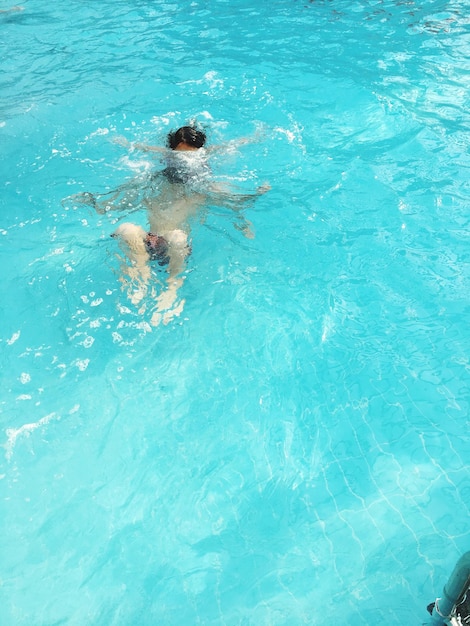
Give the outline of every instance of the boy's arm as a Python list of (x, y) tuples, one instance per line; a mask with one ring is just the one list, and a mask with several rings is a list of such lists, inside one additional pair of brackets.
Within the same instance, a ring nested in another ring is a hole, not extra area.
[(169, 149), (159, 146), (153, 146), (138, 142), (129, 142), (126, 138), (119, 136), (114, 139), (114, 143), (115, 143), (129, 149), (133, 149), (142, 151), (147, 152), (157, 152), (162, 153), (167, 151)]

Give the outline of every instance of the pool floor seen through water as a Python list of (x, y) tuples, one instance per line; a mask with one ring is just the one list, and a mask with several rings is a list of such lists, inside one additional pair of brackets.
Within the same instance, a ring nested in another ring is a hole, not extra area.
[[(355, 624), (426, 624), (426, 605), (439, 596), (458, 557), (469, 549), (468, 320), (469, 273), (468, 230), (468, 12), (464, 1), (283, 1), (250, 5), (246, 0), (172, 3), (131, 0), (68, 7), (26, 0), (21, 11), (0, 14), (1, 39), (7, 54), (2, 58), (0, 132), (3, 146), (0, 245), (3, 279), (1, 316), (0, 623), (6, 626), (52, 624), (130, 626)], [(148, 229), (148, 216), (140, 196), (127, 210), (102, 213), (63, 200), (80, 192), (104, 193), (163, 167), (158, 155), (127, 148), (120, 139), (162, 146), (169, 131), (193, 122), (206, 130), (209, 146), (226, 145), (211, 161), (213, 179), (249, 194), (266, 182), (272, 188), (242, 209), (256, 236), (244, 238), (238, 212), (206, 201), (191, 222), (191, 251), (178, 297), (179, 313), (153, 326), (151, 317), (167, 276), (164, 268), (152, 266), (149, 294), (134, 303), (122, 283), (122, 251), (110, 234), (128, 220)], [(233, 145), (230, 141), (255, 136), (253, 143)]]

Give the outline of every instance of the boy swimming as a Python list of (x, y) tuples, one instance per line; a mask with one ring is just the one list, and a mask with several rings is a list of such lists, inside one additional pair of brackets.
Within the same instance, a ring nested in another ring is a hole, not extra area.
[[(150, 263), (154, 261), (167, 270), (166, 288), (157, 297), (152, 323), (167, 322), (183, 310), (184, 301), (177, 304), (178, 291), (182, 284), (186, 259), (192, 250), (189, 241), (191, 220), (204, 205), (210, 204), (229, 208), (237, 212), (238, 228), (250, 239), (253, 235), (250, 222), (239, 212), (247, 202), (269, 190), (268, 185), (258, 188), (256, 192), (248, 194), (233, 193), (228, 187), (211, 181), (208, 154), (219, 147), (205, 148), (206, 134), (193, 126), (184, 126), (168, 134), (166, 147), (135, 143), (119, 138), (117, 143), (135, 150), (163, 154), (164, 169), (152, 174), (146, 185), (138, 178), (110, 193), (99, 195), (87, 193), (74, 196), (73, 201), (93, 206), (99, 214), (114, 210), (134, 210), (143, 204), (147, 210), (149, 225), (148, 232), (139, 225), (128, 222), (120, 224), (111, 236), (119, 239), (128, 261), (123, 264), (123, 272), (130, 280), (130, 298), (136, 305), (146, 296), (151, 275)], [(247, 143), (247, 139), (241, 139), (238, 143)]]

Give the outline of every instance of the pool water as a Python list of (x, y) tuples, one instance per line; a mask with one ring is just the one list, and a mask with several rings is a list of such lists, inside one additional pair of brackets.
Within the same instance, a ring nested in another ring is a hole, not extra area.
[[(137, 0), (71, 4), (24, 0), (24, 11), (0, 15), (2, 101), (0, 119), (2, 184), (0, 246), (3, 285), (1, 313), (0, 614), (1, 626), (324, 625), (422, 624), (460, 554), (470, 549), (469, 392), (469, 18), (465, 0), (384, 1), (319, 0), (150, 2)], [(123, 219), (146, 225), (145, 211), (99, 215), (87, 206), (73, 207), (62, 199), (82, 191), (105, 192), (157, 165), (149, 154), (128, 151), (113, 141), (117, 136), (161, 145), (168, 131), (195, 119), (205, 127), (212, 145), (258, 133), (258, 141), (221, 155), (214, 163), (214, 174), (249, 192), (267, 180), (273, 188), (245, 210), (257, 236), (247, 240), (234, 226), (230, 211), (210, 206), (192, 226), (192, 251), (181, 293), (185, 309), (166, 324), (152, 326), (150, 296), (145, 310), (133, 305), (120, 287), (118, 245), (109, 235)]]

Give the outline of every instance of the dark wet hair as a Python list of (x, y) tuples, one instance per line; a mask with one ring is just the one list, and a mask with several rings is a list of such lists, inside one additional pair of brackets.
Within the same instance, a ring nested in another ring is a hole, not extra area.
[(168, 147), (174, 150), (179, 144), (183, 142), (196, 148), (200, 148), (203, 147), (206, 141), (206, 137), (205, 133), (190, 126), (183, 126), (177, 130), (169, 133), (168, 138)]

